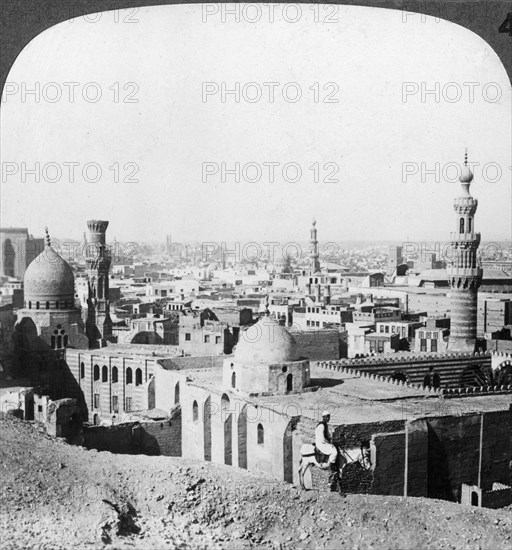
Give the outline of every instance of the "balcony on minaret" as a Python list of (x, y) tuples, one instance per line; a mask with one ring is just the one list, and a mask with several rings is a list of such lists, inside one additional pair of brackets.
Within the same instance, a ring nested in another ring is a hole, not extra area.
[(452, 242), (471, 242), (480, 243), (481, 237), (481, 233), (479, 232), (462, 233), (456, 232), (450, 232), (450, 238)]

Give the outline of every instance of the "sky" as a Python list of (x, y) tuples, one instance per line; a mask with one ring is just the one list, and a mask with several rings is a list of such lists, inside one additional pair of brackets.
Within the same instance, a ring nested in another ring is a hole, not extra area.
[[(240, 18), (221, 13), (220, 5), (209, 4), (212, 13), (204, 13), (205, 5), (195, 4), (108, 12), (59, 24), (37, 36), (21, 53), (8, 76), (1, 107), (1, 226), (26, 226), (33, 235), (42, 235), (47, 224), (55, 236), (80, 238), (90, 218), (110, 220), (109, 234), (119, 240), (162, 241), (169, 232), (175, 241), (206, 240), (306, 240), (314, 217), (321, 240), (373, 240), (446, 239), (456, 225), (452, 203), (461, 190), (456, 178), (467, 146), (470, 162), (476, 162), (472, 194), (479, 199), (476, 228), (485, 240), (508, 239), (512, 232), (511, 157), (512, 102), (509, 79), (497, 55), (481, 38), (459, 25), (418, 15), (405, 17), (397, 10), (344, 6), (300, 5), (301, 13), (275, 5), (273, 22), (268, 9), (238, 6)], [(238, 84), (241, 96), (221, 93)], [(239, 182), (233, 171), (240, 167)]]

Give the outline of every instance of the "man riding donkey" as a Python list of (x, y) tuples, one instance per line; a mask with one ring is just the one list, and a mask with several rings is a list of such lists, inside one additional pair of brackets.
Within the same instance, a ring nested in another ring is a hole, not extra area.
[(332, 471), (336, 471), (336, 463), (338, 452), (337, 448), (332, 444), (332, 440), (328, 424), (330, 420), (330, 414), (327, 410), (322, 413), (322, 421), (317, 426), (315, 430), (315, 446), (318, 451), (328, 457), (327, 463), (321, 464), (322, 469), (327, 469), (330, 467)]
[[(329, 411), (323, 411), (322, 416), (322, 421), (319, 422), (315, 430), (315, 444), (305, 443), (301, 446), (299, 468), (298, 474), (301, 487), (306, 490), (305, 476), (313, 465), (324, 470), (330, 469), (329, 482), (331, 486), (331, 490), (337, 490), (341, 492), (341, 482), (343, 470), (348, 464), (357, 463), (365, 470), (369, 472), (373, 467), (371, 459), (370, 442), (363, 439), (358, 447), (350, 447), (334, 445), (332, 441), (332, 437), (328, 425), (331, 417)], [(307, 484), (311, 486), (311, 478)]]

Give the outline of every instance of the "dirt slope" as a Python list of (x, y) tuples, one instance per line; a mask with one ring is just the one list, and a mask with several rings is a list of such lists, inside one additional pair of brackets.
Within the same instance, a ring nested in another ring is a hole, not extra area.
[(174, 548), (330, 548), (468, 548), (511, 549), (512, 515), (510, 509), (497, 511), (464, 507), (453, 503), (423, 499), (353, 495), (344, 498), (332, 493), (302, 492), (293, 486), (261, 480), (239, 469), (174, 458), (119, 455), (73, 447), (47, 436), (34, 425), (13, 419), (2, 419), (0, 423), (0, 467), (2, 486), (0, 509), (1, 548), (126, 548), (147, 549)]

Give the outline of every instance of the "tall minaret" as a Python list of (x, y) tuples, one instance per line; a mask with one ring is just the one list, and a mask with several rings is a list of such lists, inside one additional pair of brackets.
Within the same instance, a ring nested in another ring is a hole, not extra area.
[(317, 220), (313, 219), (312, 227), (310, 232), (311, 236), (310, 241), (310, 269), (312, 274), (320, 272), (320, 266), (319, 257), (317, 236), (316, 221)]
[(477, 252), (480, 242), (480, 233), (474, 233), (474, 216), (479, 202), (471, 196), (469, 189), (473, 176), (471, 169), (467, 166), (467, 150), (460, 180), (462, 187), (462, 194), (454, 201), (454, 207), (457, 217), (456, 225), (457, 231), (451, 234), (451, 242), (452, 252), (447, 271), (451, 290), (451, 325), (448, 349), (454, 351), (474, 352), (476, 345), (477, 313), (477, 296), (482, 277), (482, 269), (477, 262)]
[(91, 220), (87, 222), (90, 233), (90, 241), (87, 248), (86, 255), (88, 282), (87, 316), (86, 329), (90, 348), (97, 348), (105, 346), (107, 341), (112, 338), (112, 322), (110, 316), (109, 285), (109, 272), (111, 261), (111, 253), (106, 244), (106, 231), (109, 221)]

